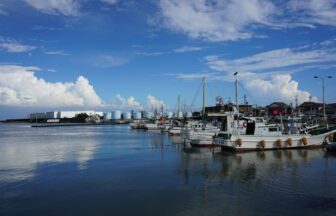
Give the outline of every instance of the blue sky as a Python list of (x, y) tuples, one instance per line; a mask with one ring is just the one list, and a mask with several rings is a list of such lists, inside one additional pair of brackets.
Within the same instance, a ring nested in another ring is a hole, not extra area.
[[(239, 84), (240, 102), (245, 93), (250, 104), (266, 105), (276, 100), (294, 104), (296, 96), (300, 103), (307, 100), (322, 101), (322, 85), (320, 80), (313, 79), (314, 75), (322, 76), (335, 75), (336, 59), (336, 0), (278, 0), (274, 1), (266, 0), (237, 1), (221, 0), (164, 0), (156, 1), (96, 0), (0, 0), (0, 118), (21, 117), (31, 111), (87, 109), (105, 110), (120, 109), (147, 109), (164, 104), (167, 110), (175, 110), (177, 95), (181, 95), (181, 101), (190, 107), (200, 85), (202, 76), (206, 76), (208, 81), (207, 96), (208, 105), (215, 104), (215, 96), (221, 96), (227, 101), (234, 98), (233, 73), (239, 70)], [(326, 80), (326, 102), (336, 102), (334, 79)], [(201, 93), (194, 100), (193, 110), (198, 110), (201, 105)]]

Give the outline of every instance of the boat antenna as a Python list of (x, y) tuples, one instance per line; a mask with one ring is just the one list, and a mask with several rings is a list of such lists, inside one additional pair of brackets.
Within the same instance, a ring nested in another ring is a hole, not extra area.
[(236, 101), (237, 115), (237, 131), (238, 135), (240, 135), (239, 126), (239, 110), (238, 95), (238, 72), (236, 72), (233, 74), (235, 77), (235, 97)]

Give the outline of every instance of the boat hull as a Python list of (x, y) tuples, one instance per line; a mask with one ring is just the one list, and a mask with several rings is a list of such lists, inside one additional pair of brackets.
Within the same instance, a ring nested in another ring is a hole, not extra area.
[(181, 135), (181, 128), (177, 127), (176, 127), (169, 129), (168, 133), (170, 134), (168, 135)]
[(329, 133), (314, 136), (310, 135), (292, 135), (270, 136), (265, 136), (241, 135), (240, 136), (232, 135), (229, 139), (225, 139), (221, 137), (215, 137), (213, 143), (221, 146), (224, 150), (239, 151), (261, 151), (266, 150), (287, 149), (310, 148), (320, 148), (324, 142), (325, 138)]

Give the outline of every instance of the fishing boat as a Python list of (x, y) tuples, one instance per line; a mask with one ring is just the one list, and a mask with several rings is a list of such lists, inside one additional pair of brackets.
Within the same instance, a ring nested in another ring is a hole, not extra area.
[[(218, 134), (221, 130), (221, 128), (213, 125), (211, 124), (206, 124), (203, 129), (199, 130), (189, 130), (188, 133), (187, 138), (192, 146), (197, 147), (209, 147), (220, 146), (216, 144), (213, 141), (214, 136)], [(246, 120), (241, 119), (239, 122), (239, 126), (240, 134), (245, 134), (246, 130)]]
[(146, 129), (145, 126), (145, 122), (143, 121), (135, 121), (129, 124), (132, 130), (133, 129), (139, 129), (137, 130), (142, 129), (142, 130)]
[(202, 124), (198, 124), (193, 127), (195, 128), (185, 129), (185, 139), (187, 139), (190, 143), (192, 146), (199, 147), (205, 147), (212, 146), (213, 144), (213, 137), (216, 133), (220, 131), (220, 128), (208, 123), (209, 124), (203, 123)]
[(168, 131), (170, 135), (181, 135), (181, 136), (184, 140), (186, 137), (186, 131), (189, 129), (195, 127), (193, 126), (199, 123), (199, 121), (189, 120), (185, 122), (184, 123), (180, 121), (174, 121), (172, 124), (172, 125)]
[(336, 127), (321, 127), (314, 130), (311, 130), (307, 133), (284, 133), (281, 124), (267, 124), (266, 121), (256, 118), (250, 118), (247, 123), (246, 128), (246, 134), (240, 134), (238, 129), (233, 126), (234, 116), (231, 114), (226, 116), (225, 126), (226, 130), (219, 132), (214, 138), (213, 143), (222, 147), (225, 149), (236, 151), (264, 150), (277, 149), (304, 148), (321, 147), (327, 137), (336, 132)]
[[(328, 127), (330, 126), (315, 128), (310, 128), (303, 133), (294, 132), (295, 130), (284, 132), (282, 124), (268, 124), (263, 119), (255, 118), (251, 118), (247, 121), (245, 134), (241, 134), (239, 128), (234, 126), (234, 121), (238, 121), (236, 125), (239, 125), (239, 112), (235, 113), (237, 114), (231, 113), (226, 114), (223, 123), (223, 130), (215, 136), (213, 142), (215, 145), (219, 145), (224, 149), (235, 151), (247, 151), (279, 149), (306, 148), (321, 147), (325, 140), (330, 134), (334, 134), (336, 131), (336, 127)], [(238, 82), (237, 77), (238, 71), (234, 75), (236, 76), (235, 85), (235, 93), (237, 110), (239, 110), (238, 95)]]

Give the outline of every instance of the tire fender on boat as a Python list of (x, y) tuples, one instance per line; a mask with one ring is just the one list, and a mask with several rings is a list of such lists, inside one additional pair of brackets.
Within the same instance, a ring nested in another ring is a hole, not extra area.
[(335, 134), (329, 134), (328, 138), (329, 142), (333, 142), (334, 140), (333, 141), (334, 135)]
[(288, 146), (292, 146), (292, 139), (290, 138), (288, 138), (287, 143)]
[(236, 145), (240, 147), (242, 144), (242, 140), (243, 139), (239, 138), (236, 140)]
[(282, 141), (283, 140), (280, 139), (276, 140), (276, 146), (279, 148), (283, 147), (282, 146)]
[(303, 145), (307, 145), (308, 143), (308, 141), (306, 137), (303, 137), (301, 140), (301, 141)]
[(259, 143), (259, 147), (261, 148), (265, 148), (266, 143), (265, 140), (261, 140)]

